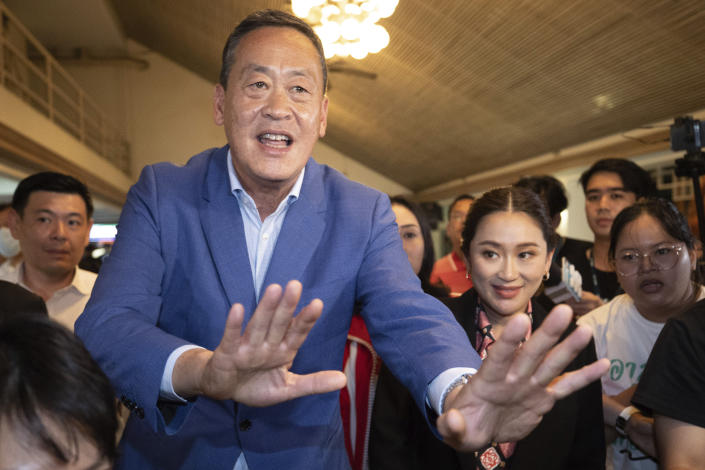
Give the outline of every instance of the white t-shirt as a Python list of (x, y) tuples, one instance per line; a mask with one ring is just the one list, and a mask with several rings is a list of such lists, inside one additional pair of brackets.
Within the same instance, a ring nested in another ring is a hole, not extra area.
[[(615, 395), (638, 383), (653, 346), (665, 323), (650, 322), (638, 312), (631, 297), (626, 294), (622, 294), (578, 319), (578, 325), (587, 325), (592, 329), (598, 358), (608, 358), (610, 362), (610, 370), (601, 378), (603, 392), (608, 395)], [(657, 470), (657, 463), (646, 456), (628, 439), (618, 436), (615, 442), (607, 448), (607, 468), (623, 470)], [(701, 289), (699, 297), (701, 300), (705, 295), (705, 290)]]

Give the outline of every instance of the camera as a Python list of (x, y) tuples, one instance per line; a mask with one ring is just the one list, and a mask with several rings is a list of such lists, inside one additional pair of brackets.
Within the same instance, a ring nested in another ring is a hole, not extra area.
[(671, 148), (673, 151), (684, 150), (689, 154), (701, 154), (700, 150), (705, 144), (705, 127), (702, 122), (691, 117), (678, 117), (670, 127)]
[(705, 144), (705, 130), (702, 122), (691, 117), (678, 117), (670, 127), (671, 147), (673, 151), (685, 150), (686, 154), (681, 158), (675, 161), (676, 167), (675, 172), (678, 177), (688, 177), (692, 178), (693, 189), (698, 219), (699, 238), (705, 247), (705, 206), (700, 185), (700, 176), (705, 174), (705, 154), (701, 149)]

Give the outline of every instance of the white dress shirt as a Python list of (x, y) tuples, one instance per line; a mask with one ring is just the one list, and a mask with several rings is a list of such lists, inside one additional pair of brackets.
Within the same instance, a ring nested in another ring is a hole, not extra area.
[[(83, 311), (90, 297), (97, 275), (94, 273), (76, 267), (75, 273), (71, 283), (67, 286), (58, 290), (45, 302), (49, 317), (73, 331), (75, 321)], [(28, 290), (33, 291), (23, 282), (25, 266), (23, 261), (14, 269), (3, 269), (0, 273), (0, 280), (15, 283)]]

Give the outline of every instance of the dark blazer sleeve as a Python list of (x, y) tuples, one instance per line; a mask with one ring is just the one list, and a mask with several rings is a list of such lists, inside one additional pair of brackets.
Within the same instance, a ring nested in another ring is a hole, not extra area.
[[(161, 380), (169, 353), (189, 342), (170, 334), (157, 326), (163, 306), (163, 278), (169, 275), (164, 256), (162, 232), (176, 232), (176, 227), (162, 227), (160, 213), (162, 207), (158, 172), (149, 165), (143, 170), (139, 180), (130, 190), (119, 221), (117, 239), (111, 254), (104, 263), (85, 310), (76, 322), (75, 331), (111, 380), (118, 396), (126, 403), (141, 410), (135, 415), (147, 421), (155, 431), (166, 432), (167, 424), (158, 405)], [(169, 421), (176, 430), (184, 421), (187, 413), (182, 413), (178, 419)], [(181, 408), (190, 410), (192, 402)]]

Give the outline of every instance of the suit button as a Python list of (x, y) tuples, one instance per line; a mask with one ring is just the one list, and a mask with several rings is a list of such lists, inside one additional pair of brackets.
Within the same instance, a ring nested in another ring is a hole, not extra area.
[(251, 429), (252, 425), (251, 421), (248, 419), (243, 419), (239, 424), (239, 429), (242, 431), (247, 431)]

